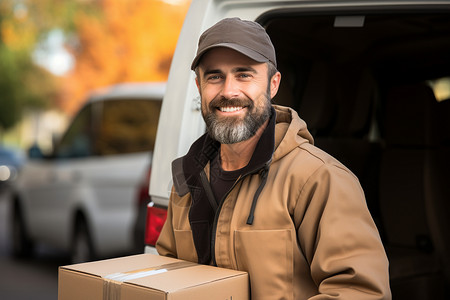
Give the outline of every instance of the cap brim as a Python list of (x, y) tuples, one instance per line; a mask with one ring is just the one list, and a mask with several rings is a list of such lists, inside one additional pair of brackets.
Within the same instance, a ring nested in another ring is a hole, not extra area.
[(269, 60), (268, 58), (253, 50), (243, 46), (237, 44), (229, 43), (220, 43), (218, 44), (212, 45), (208, 47), (207, 47), (198, 53), (197, 54), (193, 61), (191, 65), (191, 70), (195, 70), (195, 69), (200, 62), (202, 56), (208, 51), (214, 48), (223, 47), (231, 49), (236, 51), (248, 57), (257, 62), (268, 62)]

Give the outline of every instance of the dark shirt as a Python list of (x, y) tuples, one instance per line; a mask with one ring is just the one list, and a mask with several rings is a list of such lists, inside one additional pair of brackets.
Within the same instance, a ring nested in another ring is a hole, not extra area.
[(237, 170), (231, 171), (226, 171), (221, 168), (220, 155), (219, 153), (211, 162), (210, 169), (210, 184), (216, 200), (217, 204), (219, 204), (225, 196), (231, 189), (233, 185), (240, 176), (244, 174), (246, 167)]

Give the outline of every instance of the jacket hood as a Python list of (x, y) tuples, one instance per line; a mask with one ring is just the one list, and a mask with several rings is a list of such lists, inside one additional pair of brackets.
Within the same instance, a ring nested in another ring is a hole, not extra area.
[[(212, 204), (216, 200), (208, 198), (210, 188), (208, 183), (202, 182), (202, 173), (211, 160), (217, 155), (221, 144), (214, 140), (206, 133), (195, 142), (194, 142), (186, 155), (172, 162), (172, 171), (175, 190), (180, 197), (190, 193), (192, 201), (189, 213), (189, 220), (199, 263), (204, 264), (214, 261), (211, 238), (212, 225), (215, 219), (216, 211), (221, 209)], [(253, 198), (250, 212), (246, 223), (252, 226), (258, 198), (266, 183), (270, 164), (286, 155), (301, 144), (313, 142), (313, 138), (307, 129), (305, 122), (299, 118), (295, 111), (286, 107), (272, 106), (272, 114), (269, 123), (257, 144), (253, 155), (247, 167), (247, 173), (240, 178), (243, 178), (251, 174), (259, 174), (261, 182)]]
[(307, 143), (314, 144), (314, 140), (307, 128), (306, 122), (301, 119), (296, 111), (288, 107), (273, 105), (276, 113), (275, 142), (275, 151), (272, 160), (276, 161), (292, 151), (295, 148), (302, 144)]
[[(306, 122), (301, 119), (295, 110), (287, 107), (277, 105), (273, 105), (271, 118), (268, 127), (258, 143), (255, 152), (259, 155), (255, 155), (250, 162), (250, 169), (279, 160), (301, 144), (308, 143), (313, 144), (314, 140), (307, 128)], [(185, 156), (178, 159), (173, 162), (172, 169), (173, 178), (175, 187), (179, 195), (183, 195), (189, 192), (188, 186), (196, 186), (200, 185), (200, 179), (194, 180), (207, 164), (217, 154), (221, 144), (211, 139), (207, 134), (205, 134), (195, 142)]]

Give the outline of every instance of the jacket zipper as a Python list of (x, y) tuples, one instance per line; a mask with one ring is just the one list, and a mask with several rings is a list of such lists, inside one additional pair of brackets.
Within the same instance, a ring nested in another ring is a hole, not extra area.
[(256, 173), (263, 169), (267, 168), (267, 173), (271, 160), (267, 161), (263, 166), (257, 168), (253, 171), (252, 172), (248, 172), (237, 179), (236, 181), (229, 190), (220, 201), (218, 208), (215, 213), (215, 215), (211, 232), (211, 246), (210, 244), (211, 252), (211, 258), (212, 264), (213, 266), (217, 266), (217, 264), (215, 256), (215, 244), (218, 219), (222, 207), (225, 200), (229, 194), (242, 179), (248, 176)]
[(217, 203), (213, 192), (209, 182), (207, 178), (207, 176), (204, 170), (202, 170), (200, 174), (201, 181), (207, 197), (210, 204), (214, 211), (216, 212), (218, 208), (218, 204)]

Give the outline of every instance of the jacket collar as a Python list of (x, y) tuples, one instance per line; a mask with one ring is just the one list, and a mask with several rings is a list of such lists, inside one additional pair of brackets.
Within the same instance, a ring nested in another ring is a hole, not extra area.
[[(206, 192), (202, 183), (200, 174), (211, 160), (216, 157), (220, 148), (220, 143), (212, 139), (208, 134), (205, 134), (194, 142), (186, 155), (174, 161), (172, 165), (173, 180), (175, 189), (180, 197), (190, 192), (191, 198), (191, 206), (189, 212), (189, 220), (196, 249), (199, 263), (204, 264), (209, 264), (211, 260), (211, 229), (215, 217), (216, 211), (209, 203)], [(272, 113), (267, 126), (260, 138), (258, 142), (253, 155), (247, 167), (248, 173), (254, 173), (258, 172), (262, 169), (267, 170), (272, 158), (275, 144), (275, 134), (276, 112), (272, 107)]]
[[(212, 159), (216, 157), (220, 148), (220, 143), (212, 139), (206, 132), (204, 135), (194, 142), (188, 152), (182, 159), (182, 170), (179, 169), (181, 166), (177, 166), (177, 170), (173, 174), (178, 174), (182, 171), (183, 175), (173, 179), (175, 184), (179, 186), (184, 184), (183, 180), (190, 185), (196, 183), (200, 183), (200, 180), (194, 180), (193, 177), (198, 177), (200, 173)], [(258, 171), (265, 165), (271, 161), (275, 146), (275, 134), (276, 112), (272, 106), (272, 112), (267, 126), (260, 138), (257, 144), (253, 155), (246, 168), (253, 173)]]

